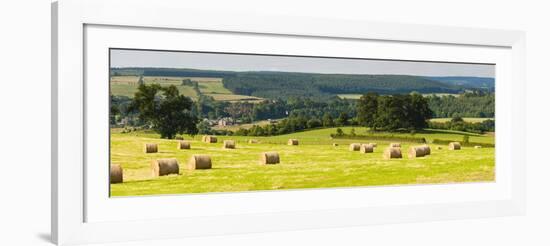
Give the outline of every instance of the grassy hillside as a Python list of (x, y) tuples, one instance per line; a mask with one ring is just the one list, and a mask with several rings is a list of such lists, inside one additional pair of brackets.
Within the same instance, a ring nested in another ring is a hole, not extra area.
[[(253, 137), (259, 140), (259, 144), (248, 144), (247, 140), (252, 137), (223, 136), (218, 138), (218, 143), (210, 144), (200, 142), (200, 136), (183, 136), (191, 142), (192, 150), (177, 150), (175, 140), (160, 139), (156, 133), (148, 132), (120, 133), (119, 129), (113, 129), (111, 136), (111, 162), (121, 164), (124, 170), (124, 183), (111, 185), (111, 196), (124, 196), (211, 192), (317, 188), (435, 183), (494, 181), (494, 148), (475, 149), (467, 147), (459, 151), (439, 150), (432, 144), (432, 156), (413, 159), (408, 159), (404, 151), (404, 159), (382, 160), (382, 152), (389, 142), (379, 141), (374, 153), (364, 154), (348, 151), (348, 144), (358, 140), (340, 139), (330, 139), (329, 134), (335, 132), (335, 128), (328, 128), (271, 137)], [(159, 158), (177, 158), (180, 163), (180, 175), (173, 175), (156, 178), (151, 177), (150, 161)], [(185, 164), (192, 154), (206, 154), (211, 156), (213, 163), (213, 169), (189, 171), (185, 169)], [(466, 133), (447, 131), (426, 131), (415, 135), (431, 139), (461, 140)], [(266, 151), (278, 151), (282, 162), (277, 165), (258, 165), (259, 154)], [(144, 143), (159, 143), (159, 153), (145, 154), (141, 151)], [(469, 134), (470, 141), (494, 143), (494, 137)], [(226, 139), (237, 140), (237, 149), (222, 149), (222, 142)], [(288, 138), (297, 138), (301, 143), (297, 146), (289, 146), (285, 144)], [(406, 151), (409, 146), (416, 145), (403, 142), (402, 149)], [(355, 128), (358, 134), (366, 129)], [(346, 127), (344, 131), (349, 132), (352, 128)], [(331, 145), (338, 142), (336, 147)]]
[[(117, 96), (126, 96), (132, 98), (138, 89), (138, 84), (139, 76), (112, 76), (110, 83), (111, 94)], [(198, 96), (194, 89), (190, 86), (181, 85), (182, 80), (187, 78), (179, 77), (143, 77), (144, 83), (149, 84), (157, 83), (163, 85), (163, 86), (174, 85), (178, 88), (179, 92), (184, 95), (193, 99), (197, 99)]]
[[(230, 90), (232, 94), (252, 96), (264, 98), (271, 98), (301, 96), (324, 98), (341, 94), (361, 94), (369, 92), (377, 92), (382, 94), (407, 93), (414, 91), (426, 94), (439, 93), (458, 93), (473, 88), (485, 88), (486, 78), (468, 77), (431, 77), (400, 75), (340, 74), (303, 73), (255, 71), (244, 72), (190, 69), (162, 68), (111, 68), (111, 75), (115, 76), (132, 74), (136, 76), (141, 75), (151, 77), (163, 76), (168, 77), (188, 77), (223, 78), (223, 89)], [(480, 81), (480, 86), (476, 85), (475, 81)]]
[[(264, 100), (263, 98), (235, 94), (224, 87), (221, 78), (199, 77), (181, 77), (159, 76), (143, 76), (143, 80), (145, 84), (151, 84), (156, 83), (163, 86), (174, 85), (177, 87), (180, 93), (195, 100), (196, 100), (199, 96), (194, 88), (188, 85), (182, 85), (182, 80), (190, 80), (198, 83), (199, 92), (203, 95), (214, 97), (214, 100), (234, 102), (241, 101), (260, 102)], [(138, 89), (138, 84), (139, 76), (131, 75), (125, 75), (123, 76), (112, 76), (110, 82), (111, 94), (117, 96), (124, 96), (132, 98)]]

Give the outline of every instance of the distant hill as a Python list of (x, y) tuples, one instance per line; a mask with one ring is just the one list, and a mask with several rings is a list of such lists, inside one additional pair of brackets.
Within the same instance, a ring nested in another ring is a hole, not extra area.
[(487, 77), (476, 77), (456, 76), (450, 76), (446, 77), (425, 77), (425, 78), (441, 82), (446, 84), (463, 87), (467, 88), (488, 89), (493, 91), (495, 86), (495, 79)]
[(111, 75), (139, 75), (148, 76), (222, 78), (223, 86), (235, 94), (266, 98), (310, 97), (322, 100), (340, 94), (362, 94), (370, 92), (376, 92), (382, 94), (394, 94), (409, 93), (413, 91), (421, 93), (459, 93), (469, 89), (478, 89), (483, 88), (491, 90), (494, 86), (494, 79), (490, 78), (466, 77), (432, 77), (401, 75), (364, 75), (342, 74), (301, 73), (289, 72), (254, 71), (246, 72), (166, 68), (135, 68), (111, 68)]

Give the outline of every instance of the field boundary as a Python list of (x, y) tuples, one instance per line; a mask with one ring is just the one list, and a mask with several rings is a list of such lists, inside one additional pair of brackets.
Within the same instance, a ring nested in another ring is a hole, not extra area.
[(462, 146), (471, 147), (475, 146), (490, 147), (494, 148), (495, 146), (495, 144), (486, 143), (470, 142), (457, 141), (449, 140), (433, 139), (432, 143), (434, 144), (447, 145), (451, 142), (459, 142)]
[(426, 139), (423, 137), (409, 137), (387, 136), (365, 135), (357, 135), (353, 136), (347, 135), (342, 135), (342, 136), (335, 134), (331, 134), (332, 139), (352, 139), (365, 140), (370, 139), (374, 140), (393, 141), (411, 142), (416, 143), (426, 143)]

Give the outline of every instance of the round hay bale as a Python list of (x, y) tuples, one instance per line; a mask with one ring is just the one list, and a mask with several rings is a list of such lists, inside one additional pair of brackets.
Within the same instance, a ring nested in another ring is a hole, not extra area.
[(335, 147), (340, 146), (338, 145), (340, 144), (336, 143), (331, 144), (334, 146), (332, 147)]
[(175, 140), (183, 140), (185, 139), (181, 136), (177, 136), (176, 135)]
[(193, 155), (189, 160), (187, 166), (187, 167), (190, 170), (201, 169), (211, 169), (212, 167), (212, 162), (210, 157), (206, 155)]
[(191, 149), (191, 146), (189, 141), (185, 141), (179, 140), (181, 141), (178, 141), (177, 145), (177, 149)]
[(477, 145), (473, 147), (476, 149), (481, 149), (483, 147), (481, 146)]
[(146, 143), (144, 146), (144, 152), (147, 153), (154, 153), (158, 152), (158, 145), (153, 143)]
[(402, 156), (401, 149), (398, 147), (389, 147), (387, 148), (386, 148), (383, 154), (383, 158), (385, 159), (402, 158)]
[(111, 184), (116, 183), (122, 183), (123, 181), (123, 171), (121, 166), (117, 164), (111, 164), (110, 167), (110, 182)]
[(248, 142), (250, 144), (255, 144), (260, 142), (256, 139), (249, 139)]
[(401, 146), (401, 144), (399, 143), (390, 143), (389, 147), (396, 148), (394, 147), (400, 148)]
[(236, 144), (234, 140), (224, 140), (223, 144), (223, 148), (226, 149), (235, 149)]
[(452, 142), (450, 143), (449, 144), (449, 150), (460, 150), (461, 148), (461, 146), (459, 142)]
[(208, 135), (204, 136), (203, 137), (203, 142), (208, 143), (217, 143), (217, 137)]
[(371, 144), (362, 144), (360, 147), (360, 152), (363, 153), (373, 153), (374, 150), (374, 146)]
[(429, 145), (425, 144), (421, 146), (425, 149), (425, 155), (430, 155), (431, 153), (431, 147), (430, 149)]
[(287, 143), (287, 145), (298, 145), (298, 140), (296, 139), (289, 139)]
[(349, 146), (349, 150), (352, 151), (359, 151), (361, 146), (361, 144), (357, 143), (351, 143)]
[(408, 156), (409, 158), (422, 157), (427, 155), (427, 148), (424, 146), (410, 146), (408, 152)]
[(161, 159), (153, 160), (151, 163), (152, 175), (155, 177), (173, 174), (179, 175), (179, 163), (177, 159), (173, 158), (167, 158), (165, 159)]
[(279, 164), (280, 162), (280, 158), (278, 153), (276, 152), (263, 152), (260, 156), (260, 164), (264, 165), (269, 164)]

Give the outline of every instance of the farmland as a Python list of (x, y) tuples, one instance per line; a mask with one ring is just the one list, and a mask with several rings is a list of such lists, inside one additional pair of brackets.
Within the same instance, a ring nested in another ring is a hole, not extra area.
[[(224, 87), (221, 78), (188, 77), (153, 76), (144, 76), (143, 79), (144, 84), (159, 84), (163, 86), (173, 85), (177, 87), (180, 93), (194, 100), (198, 99), (199, 93), (203, 95), (212, 97), (215, 101), (223, 101), (234, 102), (241, 101), (260, 102), (264, 100), (263, 98), (243, 95), (238, 95), (233, 93)], [(140, 76), (127, 75), (129, 76), (112, 76), (110, 82), (111, 90), (111, 94), (117, 96), (124, 96), (132, 98), (138, 89)], [(182, 80), (189, 80), (198, 83), (198, 92), (191, 86), (182, 84)]]
[[(494, 118), (478, 118), (466, 117), (461, 119), (465, 120), (463, 121), (465, 122), (474, 123), (478, 123), (482, 122), (486, 120), (494, 120)], [(432, 122), (438, 122), (442, 123), (451, 121), (453, 119), (451, 118), (434, 118), (429, 120)]]
[[(208, 192), (226, 192), (289, 189), (320, 188), (386, 185), (469, 182), (494, 181), (494, 148), (475, 149), (467, 146), (458, 151), (449, 151), (444, 145), (442, 150), (436, 150), (437, 145), (431, 144), (432, 154), (426, 157), (411, 159), (407, 158), (406, 151), (409, 146), (418, 144), (402, 142), (404, 153), (404, 159), (382, 160), (382, 152), (389, 142), (379, 141), (374, 153), (364, 154), (348, 151), (348, 145), (353, 142), (369, 142), (369, 140), (331, 139), (329, 135), (335, 132), (337, 128), (324, 128), (283, 135), (267, 137), (227, 136), (218, 136), (218, 143), (202, 143), (199, 136), (183, 136), (191, 142), (191, 150), (176, 150), (176, 140), (160, 139), (158, 134), (147, 131), (136, 131), (128, 133), (121, 133), (120, 129), (112, 129), (111, 138), (111, 163), (120, 164), (124, 170), (124, 183), (111, 185), (111, 196), (129, 196), (163, 194), (174, 194)], [(469, 135), (469, 141), (473, 142), (494, 144), (494, 136), (448, 131), (425, 130), (414, 135), (414, 137), (425, 137), (429, 144), (433, 139), (462, 141), (464, 135)], [(180, 175), (172, 175), (155, 178), (151, 176), (150, 161), (158, 158), (177, 158), (180, 164)], [(212, 169), (190, 171), (185, 169), (185, 164), (192, 154), (205, 154), (211, 156), (213, 164)], [(259, 154), (266, 151), (278, 151), (282, 163), (275, 165), (258, 165)], [(150, 154), (143, 153), (144, 143), (159, 143), (159, 152)], [(237, 149), (221, 149), (222, 143), (224, 139), (232, 139), (237, 141)], [(286, 141), (290, 138), (297, 138), (300, 142), (298, 146), (287, 146)], [(413, 136), (407, 133), (375, 133), (381, 135), (404, 136)], [(353, 128), (357, 134), (367, 134), (366, 128)], [(252, 138), (259, 140), (258, 144), (248, 144), (247, 141)], [(345, 133), (349, 133), (353, 127), (342, 127)]]

